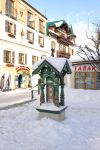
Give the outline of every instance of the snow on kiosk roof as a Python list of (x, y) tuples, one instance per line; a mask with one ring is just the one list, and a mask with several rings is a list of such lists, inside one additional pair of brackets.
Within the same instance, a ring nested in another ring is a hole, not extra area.
[(33, 69), (32, 76), (34, 74), (38, 74), (39, 71), (46, 65), (53, 69), (53, 71), (54, 71), (61, 76), (63, 73), (65, 76), (66, 72), (67, 74), (71, 74), (72, 73), (71, 68), (71, 64), (69, 60), (65, 58), (58, 58), (50, 56), (51, 57), (49, 57), (45, 59), (43, 59), (37, 62), (33, 65)]

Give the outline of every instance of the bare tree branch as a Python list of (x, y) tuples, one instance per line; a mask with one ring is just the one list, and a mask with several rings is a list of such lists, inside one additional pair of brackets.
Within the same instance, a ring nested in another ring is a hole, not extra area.
[(93, 31), (90, 36), (90, 34), (88, 35), (86, 31), (86, 35), (88, 39), (91, 43), (88, 45), (86, 43), (84, 47), (80, 46), (77, 53), (83, 60), (88, 61), (91, 65), (96, 67), (96, 71), (99, 71), (100, 73), (100, 22), (96, 24), (94, 24), (95, 26), (95, 30), (94, 34)]

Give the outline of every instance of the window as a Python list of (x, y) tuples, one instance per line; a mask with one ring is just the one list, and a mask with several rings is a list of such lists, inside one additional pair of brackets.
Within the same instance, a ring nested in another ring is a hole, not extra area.
[(32, 66), (37, 60), (38, 62), (38, 56), (32, 56)]
[(39, 21), (39, 32), (43, 33), (44, 35), (45, 32), (45, 28), (43, 24), (43, 22), (40, 18)]
[(39, 43), (40, 47), (44, 47), (44, 38), (40, 36), (39, 37)]
[(16, 25), (13, 23), (6, 20), (5, 23), (5, 31), (8, 32), (8, 35), (14, 37), (15, 37), (16, 33)]
[(68, 48), (68, 52), (70, 55), (71, 51), (71, 48), (69, 46)]
[(4, 59), (4, 63), (14, 63), (15, 59), (15, 52), (13, 51), (8, 50), (4, 50), (4, 55), (3, 53)]
[(75, 88), (79, 88), (82, 89), (80, 88), (85, 89), (95, 89), (95, 72), (75, 72)]
[(17, 11), (18, 10), (14, 9), (14, 0), (6, 0), (6, 15), (14, 19), (18, 18), (17, 17)]
[(29, 31), (27, 31), (27, 39), (29, 43), (33, 44), (34, 40), (34, 33), (33, 33)]
[(56, 45), (54, 41), (53, 41), (51, 41), (51, 49), (54, 49), (55, 51)]
[(63, 45), (63, 51), (66, 52), (66, 47), (67, 46)]
[(26, 65), (27, 63), (27, 55), (23, 53), (19, 53), (19, 64)]
[(59, 50), (63, 51), (61, 50), (63, 50), (63, 45), (61, 44), (59, 44)]
[(74, 50), (72, 48), (72, 55), (74, 55)]
[(29, 12), (28, 11), (27, 18), (27, 26), (33, 29), (35, 28), (35, 22), (33, 18), (33, 14)]

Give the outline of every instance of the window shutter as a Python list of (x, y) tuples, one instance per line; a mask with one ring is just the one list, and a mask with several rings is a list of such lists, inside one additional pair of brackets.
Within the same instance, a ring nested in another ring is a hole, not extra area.
[(38, 44), (40, 44), (40, 35), (38, 38)]
[(25, 64), (27, 64), (27, 54), (25, 54)]
[(14, 35), (16, 35), (16, 24), (14, 24)]
[(29, 31), (27, 31), (27, 40), (29, 40)]
[(43, 47), (44, 45), (44, 37), (43, 39)]
[(34, 32), (33, 34), (33, 44), (34, 42)]
[(6, 63), (6, 50), (4, 50), (3, 53), (3, 62)]
[(12, 63), (15, 63), (15, 52), (13, 50), (12, 55)]
[(33, 35), (34, 34), (30, 33), (30, 39), (31, 43), (33, 40)]
[(20, 60), (22, 60), (21, 57), (21, 53), (19, 53), (19, 63), (20, 65), (22, 61)]
[(6, 19), (5, 21), (5, 32), (8, 32), (9, 28), (8, 30), (9, 24), (9, 23)]

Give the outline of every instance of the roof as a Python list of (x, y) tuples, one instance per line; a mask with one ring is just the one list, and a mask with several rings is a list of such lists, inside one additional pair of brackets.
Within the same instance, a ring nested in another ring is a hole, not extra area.
[(38, 13), (43, 17), (46, 19), (47, 19), (46, 16), (45, 16), (39, 11), (27, 2), (28, 1), (22, 0), (24, 3), (34, 10)]
[(46, 29), (48, 35), (49, 30), (48, 32), (48, 27), (53, 26), (57, 27), (57, 28), (63, 25), (64, 24), (68, 25), (66, 21), (64, 20), (60, 20), (56, 21), (53, 21), (47, 22)]
[(49, 57), (45, 59), (43, 59), (37, 62), (33, 65), (33, 70), (32, 74), (37, 74), (46, 64), (50, 67), (53, 68), (54, 71), (60, 75), (63, 73), (63, 69), (67, 74), (71, 74), (71, 63), (68, 59), (64, 58), (60, 58), (54, 57), (50, 56), (52, 57)]
[[(47, 35), (49, 32), (48, 27), (56, 26), (55, 27), (57, 28), (62, 26), (63, 25), (67, 25), (68, 27), (69, 32), (68, 30), (69, 34), (68, 32), (69, 36), (77, 37), (76, 36), (74, 33), (72, 25), (70, 27), (68, 24), (65, 20), (57, 20), (59, 21), (55, 21), (47, 22), (46, 29)], [(50, 32), (51, 32), (51, 31), (50, 30)]]
[(59, 20), (57, 21), (53, 21), (47, 22), (47, 25), (50, 26), (54, 26), (55, 24), (60, 22), (68, 24), (64, 21), (66, 20)]
[(76, 37), (76, 35), (74, 33), (72, 25), (71, 26), (69, 29), (69, 35), (72, 36)]

